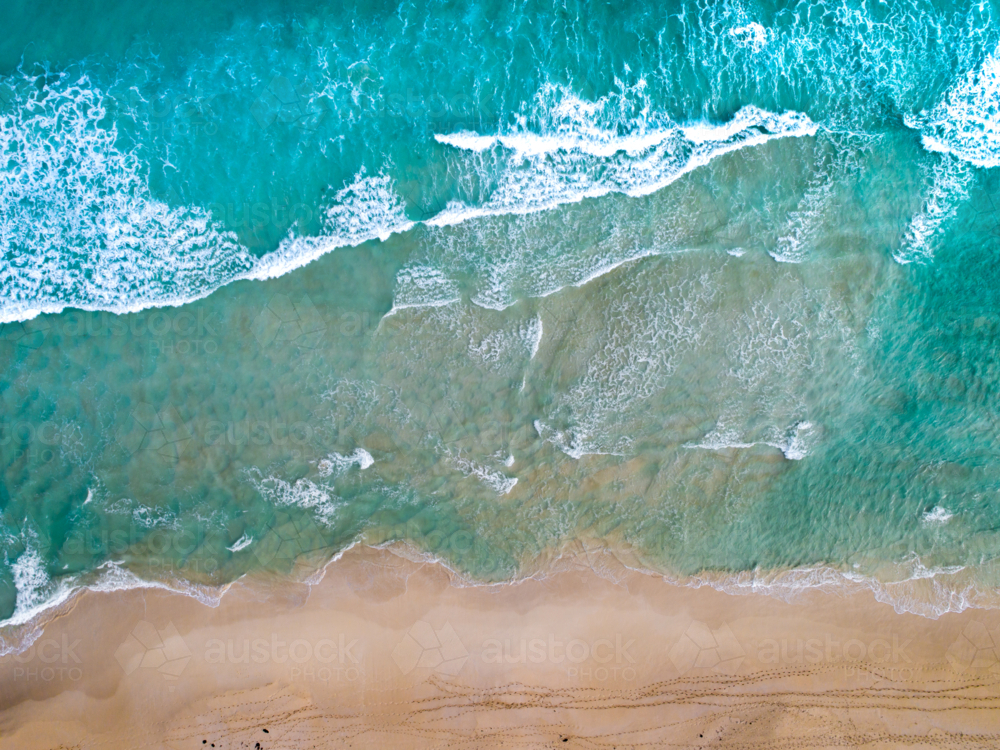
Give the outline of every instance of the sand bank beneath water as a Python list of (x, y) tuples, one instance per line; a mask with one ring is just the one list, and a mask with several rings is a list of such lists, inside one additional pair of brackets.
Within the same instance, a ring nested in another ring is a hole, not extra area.
[(789, 604), (764, 595), (733, 596), (712, 589), (675, 587), (658, 577), (622, 570), (618, 584), (594, 573), (586, 555), (549, 578), (496, 587), (455, 587), (445, 567), (403, 559), (389, 551), (357, 547), (329, 565), (322, 581), (312, 586), (275, 580), (237, 582), (214, 609), (184, 595), (158, 590), (82, 593), (70, 610), (49, 622), (31, 650), (0, 659), (0, 732), (3, 748), (229, 748), (618, 747), (995, 747), (1000, 745), (1000, 611), (969, 610), (934, 620), (896, 612), (867, 592), (836, 594), (813, 589)]

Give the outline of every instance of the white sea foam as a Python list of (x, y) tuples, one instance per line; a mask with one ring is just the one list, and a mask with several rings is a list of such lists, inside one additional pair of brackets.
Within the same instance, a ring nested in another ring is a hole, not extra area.
[(766, 440), (748, 441), (741, 438), (739, 433), (735, 429), (718, 426), (696, 443), (688, 443), (683, 446), (689, 449), (702, 449), (716, 451), (732, 449), (745, 449), (760, 445), (765, 445), (780, 450), (787, 460), (801, 460), (807, 456), (811, 448), (816, 432), (815, 427), (812, 422), (802, 421), (790, 428), (788, 438), (780, 441)]
[[(25, 101), (2, 116), (0, 147), (8, 156), (8, 166), (0, 176), (0, 204), (13, 208), (0, 220), (0, 238), (10, 254), (0, 274), (0, 322), (29, 319), (43, 312), (59, 312), (67, 306), (124, 313), (151, 307), (178, 305), (206, 296), (220, 286), (239, 279), (270, 279), (297, 269), (334, 250), (407, 231), (415, 226), (389, 176), (361, 171), (337, 193), (325, 212), (319, 236), (288, 235), (276, 250), (257, 260), (200, 207), (171, 207), (151, 197), (145, 169), (135, 153), (118, 151), (116, 129), (101, 126), (107, 114), (103, 95), (84, 78), (63, 77), (40, 97), (34, 85), (19, 86)], [(472, 204), (454, 201), (425, 224), (441, 227), (482, 217), (535, 212), (613, 192), (639, 197), (655, 191), (722, 154), (778, 138), (814, 134), (817, 126), (799, 112), (776, 114), (747, 106), (725, 124), (692, 123), (682, 127), (650, 112), (643, 80), (633, 87), (593, 102), (582, 99), (563, 87), (545, 85), (537, 96), (530, 116), (522, 117), (513, 129), (489, 136), (464, 132), (435, 136), (439, 142), (475, 158), (456, 163), (460, 182), (481, 174), (497, 185), (485, 201)], [(413, 305), (444, 304), (457, 296), (446, 278), (432, 295), (426, 287), (431, 279), (403, 270), (394, 310)], [(481, 304), (497, 307), (492, 298), (482, 297)], [(496, 303), (504, 307), (506, 295), (501, 292)]]
[(815, 425), (811, 422), (807, 421), (802, 421), (795, 425), (789, 436), (787, 443), (779, 447), (786, 458), (790, 460), (801, 460), (807, 456), (812, 446), (812, 442), (816, 433)]
[(637, 197), (658, 191), (693, 170), (721, 155), (778, 138), (814, 135), (819, 127), (805, 115), (797, 112), (771, 113), (750, 105), (740, 109), (728, 123), (697, 122), (680, 125), (653, 113), (645, 91), (646, 83), (642, 79), (634, 86), (595, 101), (582, 100), (565, 86), (543, 85), (531, 107), (531, 116), (521, 116), (514, 128), (491, 136), (467, 132), (434, 135), (438, 142), (475, 156), (457, 169), (478, 171), (498, 185), (487, 200), (477, 206), (454, 204), (428, 223), (441, 226), (477, 216), (534, 212), (615, 192)]
[(956, 214), (959, 203), (968, 198), (968, 188), (972, 178), (971, 168), (951, 153), (944, 153), (933, 165), (929, 172), (923, 192), (923, 206), (911, 219), (899, 249), (893, 253), (894, 259), (901, 264), (930, 260), (934, 253), (934, 238), (939, 235)]
[(734, 574), (704, 574), (687, 578), (668, 578), (677, 583), (696, 587), (707, 586), (731, 594), (763, 594), (792, 602), (805, 591), (817, 589), (837, 594), (868, 590), (880, 601), (889, 605), (899, 614), (908, 613), (935, 619), (952, 612), (961, 612), (970, 608), (996, 608), (998, 603), (994, 594), (986, 587), (981, 588), (969, 574), (969, 570), (961, 566), (927, 566), (915, 556), (895, 566), (891, 576), (884, 579), (827, 566), (810, 566), (788, 570), (767, 571), (757, 570)]
[(745, 440), (739, 430), (725, 424), (721, 420), (697, 442), (689, 442), (682, 446), (687, 449), (700, 449), (714, 451), (724, 451), (732, 449), (744, 449), (751, 448), (758, 444), (757, 442)]
[(451, 134), (435, 134), (435, 140), (442, 144), (469, 151), (478, 152), (484, 151), (492, 147), (498, 140), (496, 136), (483, 136), (470, 131), (461, 131)]
[[(970, 575), (970, 569), (960, 566), (927, 566), (916, 556), (895, 566), (896, 574), (885, 580), (827, 566), (813, 566), (773, 571), (755, 570), (732, 574), (705, 573), (692, 576), (676, 576), (622, 561), (632, 557), (607, 547), (586, 552), (586, 568), (617, 582), (621, 577), (617, 566), (662, 578), (671, 584), (697, 588), (705, 586), (733, 595), (765, 595), (792, 602), (806, 591), (817, 589), (837, 594), (866, 590), (901, 614), (908, 613), (932, 619), (971, 608), (996, 609), (1000, 604), (991, 587), (980, 587)], [(191, 597), (210, 607), (217, 607), (232, 584), (215, 587), (193, 584), (182, 581), (152, 581), (142, 579), (112, 560), (97, 569), (97, 581), (83, 585), (73, 578), (63, 580), (44, 598), (37, 596), (35, 605), (21, 609), (2, 623), (6, 631), (0, 641), (0, 657), (25, 651), (40, 637), (46, 620), (45, 615), (85, 590), (110, 593), (140, 588), (159, 589)], [(452, 566), (447, 560), (404, 543), (386, 546), (393, 553), (419, 563), (440, 564), (452, 574), (452, 585), (458, 587), (495, 588), (517, 584), (526, 579), (541, 579), (574, 563), (575, 555), (562, 554), (553, 559), (549, 556), (545, 567), (498, 583), (477, 581)], [(315, 586), (321, 582), (328, 568), (359, 543), (353, 542), (332, 556), (306, 583)], [(614, 557), (614, 566), (601, 564), (599, 558), (603, 553)]]
[(739, 137), (755, 136), (769, 134), (781, 137), (790, 135), (815, 134), (817, 127), (803, 113), (789, 112), (780, 115), (765, 111), (753, 106), (745, 106), (737, 112), (729, 122), (718, 124), (703, 122), (684, 125), (681, 130), (685, 138), (692, 143), (700, 145), (709, 144), (739, 145), (733, 141)]
[(540, 347), (543, 335), (543, 324), (540, 316), (536, 316), (531, 322), (528, 327), (528, 333), (530, 344), (530, 353), (529, 360), (534, 358)]
[(45, 569), (45, 562), (29, 538), (26, 542), (26, 548), (11, 566), (12, 575), (16, 592), (16, 600), (15, 609), (12, 619), (16, 622), (25, 620), (47, 599), (51, 581)]
[(29, 319), (42, 312), (56, 312), (67, 306), (123, 312), (156, 305), (177, 304), (206, 294), (251, 268), (254, 260), (233, 235), (217, 227), (206, 210), (195, 207), (172, 207), (152, 197), (144, 169), (136, 152), (119, 150), (117, 129), (103, 124), (108, 112), (103, 94), (86, 78), (63, 74), (38, 87), (36, 78), (27, 75), (6, 79), (14, 88), (14, 103), (0, 113), (0, 153), (4, 154), (5, 167), (0, 172), (0, 243), (5, 260), (0, 266), (0, 322)]
[(584, 428), (573, 430), (558, 430), (539, 420), (534, 420), (533, 426), (540, 438), (551, 443), (568, 456), (577, 460), (589, 455), (624, 455), (624, 451), (628, 448), (631, 442), (627, 437), (616, 440), (613, 450), (602, 450), (595, 446), (603, 442), (600, 437), (593, 435)]
[[(113, 561), (107, 561), (96, 570), (97, 579), (91, 583), (83, 584), (73, 577), (61, 580), (45, 599), (31, 608), (4, 620), (0, 625), (8, 629), (5, 635), (16, 634), (16, 639), (12, 642), (5, 637), (0, 639), (0, 656), (22, 652), (31, 646), (41, 634), (45, 615), (86, 590), (107, 593), (137, 589), (159, 589), (191, 597), (208, 607), (217, 607), (230, 584), (214, 587), (190, 583), (180, 579), (156, 581), (143, 579)], [(23, 625), (28, 625), (27, 630), (18, 630)]]
[(497, 372), (508, 372), (515, 369), (520, 370), (535, 356), (540, 345), (542, 334), (542, 324), (539, 316), (502, 327), (488, 327), (491, 323), (481, 320), (474, 308), (441, 318), (442, 328), (452, 331), (455, 335), (468, 338), (467, 355), (477, 364)]
[[(139, 588), (148, 588), (164, 590), (185, 595), (195, 599), (206, 606), (217, 607), (229, 586), (214, 587), (190, 583), (181, 579), (156, 581), (141, 578), (114, 561), (109, 561), (98, 568), (99, 577), (97, 581), (82, 588), (100, 592), (111, 592), (124, 591)], [(75, 587), (73, 592), (79, 591), (81, 587)]]
[(920, 131), (922, 143), (928, 151), (950, 153), (979, 167), (1000, 167), (1000, 47), (992, 53), (986, 56), (979, 68), (970, 71), (960, 77), (937, 105), (929, 111), (922, 112), (916, 117), (908, 116), (905, 120), (907, 125)]
[(449, 457), (454, 466), (469, 476), (473, 476), (495, 491), (498, 496), (506, 496), (517, 484), (519, 479), (508, 477), (501, 472), (489, 468), (468, 459), (457, 453), (449, 453)]
[(539, 435), (573, 458), (599, 454), (625, 455), (630, 450), (634, 439), (626, 433), (644, 421), (649, 409), (649, 399), (661, 392), (684, 359), (699, 350), (717, 320), (714, 302), (719, 289), (710, 273), (687, 274), (687, 264), (677, 264), (664, 271), (664, 265), (642, 266), (622, 280), (601, 318), (601, 325), (593, 342), (593, 353), (582, 366), (584, 370), (568, 391), (557, 394), (543, 419), (535, 421)]
[[(626, 258), (619, 259), (599, 266), (572, 284), (575, 287), (581, 287), (600, 277), (612, 272), (618, 268), (632, 262), (656, 255), (657, 251), (650, 249), (646, 249), (630, 255)], [(549, 294), (555, 294), (562, 290), (563, 287), (558, 287), (549, 292)]]
[(744, 449), (754, 447), (758, 443), (741, 441), (734, 433), (721, 432), (716, 430), (706, 435), (704, 439), (696, 443), (689, 443), (684, 445), (685, 448), (694, 449), (702, 449), (715, 451), (719, 451), (731, 449)]
[(40, 92), (30, 76), (16, 81), (17, 105), (0, 114), (0, 153), (5, 153), (5, 167), (0, 172), (0, 242), (6, 254), (0, 268), (0, 323), (30, 319), (42, 313), (57, 313), (68, 307), (124, 313), (155, 307), (181, 305), (203, 297), (223, 285), (239, 279), (269, 279), (288, 273), (335, 249), (387, 237), (415, 226), (405, 216), (403, 203), (386, 175), (367, 175), (363, 169), (337, 193), (323, 215), (322, 233), (316, 237), (287, 236), (276, 250), (257, 260), (203, 208), (169, 206), (151, 196), (146, 168), (136, 153), (119, 150), (117, 128), (102, 125), (108, 113), (104, 94), (85, 77), (73, 78), (65, 73)]
[(730, 28), (727, 33), (739, 46), (748, 48), (755, 52), (759, 52), (768, 44), (768, 30), (758, 22), (751, 22), (744, 25)]
[(925, 524), (932, 525), (942, 525), (947, 523), (955, 515), (948, 510), (940, 506), (935, 506), (932, 510), (925, 513), (922, 519)]
[[(635, 563), (631, 550), (600, 545), (595, 549), (584, 542), (575, 541), (567, 544), (556, 556), (546, 555), (542, 566), (500, 583), (476, 581), (450, 565), (448, 561), (405, 544), (391, 546), (389, 550), (415, 562), (440, 564), (453, 574), (452, 585), (459, 587), (496, 587), (514, 585), (528, 579), (539, 580), (563, 571), (579, 569), (581, 548), (585, 549), (583, 564), (587, 569), (618, 584), (622, 578), (621, 568), (661, 578), (670, 584), (694, 588), (708, 587), (733, 595), (763, 595), (792, 603), (809, 590), (818, 590), (837, 595), (868, 591), (880, 602), (887, 604), (900, 614), (911, 614), (935, 620), (948, 613), (958, 613), (971, 608), (998, 609), (1000, 602), (991, 587), (978, 585), (968, 568), (960, 566), (929, 566), (915, 556), (894, 565), (884, 578), (823, 565), (769, 571), (758, 569), (737, 573), (706, 573), (681, 577)], [(610, 565), (600, 561), (603, 555), (613, 558)]]
[(787, 231), (778, 238), (777, 245), (769, 254), (778, 262), (798, 263), (807, 259), (809, 251), (814, 244), (820, 232), (822, 218), (832, 197), (836, 177), (829, 174), (829, 168), (820, 163), (797, 208), (789, 215)]
[(248, 472), (247, 476), (254, 487), (267, 502), (276, 507), (285, 507), (294, 506), (312, 511), (319, 520), (326, 525), (333, 525), (344, 502), (330, 488), (304, 478), (291, 482), (272, 475), (264, 476), (257, 468)]
[(168, 508), (157, 508), (143, 505), (132, 499), (125, 497), (111, 503), (106, 503), (103, 509), (104, 513), (129, 516), (134, 524), (140, 528), (149, 529), (155, 528), (168, 529), (174, 529), (179, 528), (179, 520), (175, 512)]
[(441, 307), (449, 305), (461, 299), (457, 284), (438, 269), (423, 265), (416, 265), (403, 268), (397, 273), (395, 290), (392, 309), (384, 317), (388, 317), (400, 310), (413, 307)]
[(374, 464), (374, 460), (370, 453), (363, 448), (358, 448), (351, 454), (346, 456), (336, 452), (330, 454), (318, 463), (318, 472), (321, 477), (339, 476), (356, 464), (360, 470), (365, 470)]
[[(462, 236), (473, 244), (486, 240), (489, 233), (502, 235), (491, 239), (485, 268), (480, 268), (471, 298), (477, 305), (500, 310), (516, 303), (515, 287), (532, 296), (546, 296), (570, 285), (583, 285), (625, 263), (665, 251), (663, 243), (622, 243), (590, 258), (575, 260), (572, 253), (553, 257), (534, 248), (516, 247), (501, 234), (512, 229), (505, 217), (516, 216), (522, 225), (532, 216), (560, 206), (614, 193), (637, 197), (653, 193), (721, 155), (779, 138), (815, 135), (818, 126), (799, 112), (775, 114), (748, 105), (724, 123), (698, 122), (678, 124), (654, 112), (643, 82), (592, 102), (582, 99), (565, 87), (546, 84), (513, 125), (495, 135), (485, 136), (467, 131), (435, 135), (438, 142), (451, 148), (449, 172), (458, 176), (457, 182), (493, 186), (470, 202), (453, 201), (425, 224), (438, 228), (466, 223), (471, 226)], [(440, 291), (417, 275), (420, 285), (412, 283), (413, 270), (404, 267), (397, 279), (396, 306), (438, 305), (456, 298), (443, 277)], [(469, 254), (451, 248), (451, 236), (443, 236), (435, 245), (439, 255), (460, 261)], [(529, 280), (524, 271), (529, 254), (545, 261), (544, 272)], [(442, 258), (414, 258), (415, 268), (441, 267)]]
[[(13, 567), (17, 595), (15, 610), (10, 617), (0, 623), (7, 632), (0, 639), (0, 657), (13, 653), (18, 653), (28, 648), (41, 634), (40, 618), (48, 611), (58, 607), (70, 599), (77, 588), (72, 580), (61, 580), (53, 585), (44, 571), (39, 572), (42, 562), (36, 558), (37, 552), (26, 550), (21, 557), (29, 556), (22, 564), (20, 558)], [(8, 638), (11, 632), (16, 633), (16, 638), (12, 643)]]
[(395, 191), (391, 179), (383, 174), (369, 176), (363, 168), (351, 182), (336, 193), (334, 201), (325, 211), (322, 234), (310, 237), (292, 236), (285, 239), (276, 250), (259, 259), (254, 268), (242, 277), (261, 280), (278, 277), (305, 265), (330, 252), (342, 247), (355, 246), (374, 239), (384, 240), (393, 234), (410, 230), (415, 224), (406, 218), (404, 202)]
[(448, 135), (435, 134), (435, 138), (439, 143), (474, 152), (481, 152), (498, 144), (523, 158), (542, 156), (561, 151), (575, 151), (601, 158), (609, 158), (620, 152), (635, 156), (676, 136), (674, 130), (658, 131), (629, 136), (622, 136), (600, 131), (591, 130), (586, 133), (573, 133), (562, 135), (544, 135), (532, 133), (521, 133), (509, 135), (483, 136), (474, 133), (464, 132)]
[(227, 547), (227, 550), (234, 553), (242, 550), (249, 546), (253, 541), (253, 537), (245, 532), (233, 545)]

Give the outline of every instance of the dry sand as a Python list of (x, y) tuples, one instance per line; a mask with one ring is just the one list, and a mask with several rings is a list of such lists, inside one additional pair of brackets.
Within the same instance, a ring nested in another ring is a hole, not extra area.
[(0, 659), (0, 748), (298, 748), (677, 747), (747, 748), (908, 747), (1000, 747), (1000, 611), (969, 610), (935, 620), (897, 613), (868, 593), (841, 595), (812, 591), (790, 604), (762, 595), (735, 596), (712, 590), (677, 587), (647, 574), (622, 571), (617, 583), (595, 574), (586, 554), (548, 578), (499, 587), (459, 587), (441, 565), (414, 562), (386, 550), (356, 548), (328, 566), (322, 581), (314, 585), (259, 581), (234, 584), (214, 609), (185, 596), (150, 589), (79, 595), (65, 612), (49, 622), (31, 650)]

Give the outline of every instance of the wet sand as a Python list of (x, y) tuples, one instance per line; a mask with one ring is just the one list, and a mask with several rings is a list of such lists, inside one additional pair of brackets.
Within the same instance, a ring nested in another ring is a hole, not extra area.
[(113, 593), (85, 592), (49, 623), (29, 651), (0, 659), (0, 744), (4, 748), (323, 748), (644, 747), (801, 748), (854, 747), (1000, 747), (1000, 611), (971, 610), (934, 619), (896, 612), (867, 593), (804, 592), (791, 603), (758, 594), (740, 596), (672, 585), (655, 576), (621, 569), (581, 552), (548, 578), (495, 587), (462, 587), (442, 565), (412, 561), (391, 551), (357, 547), (327, 566), (321, 581), (310, 584), (273, 580), (242, 581), (230, 587), (216, 608), (168, 591), (145, 589)]

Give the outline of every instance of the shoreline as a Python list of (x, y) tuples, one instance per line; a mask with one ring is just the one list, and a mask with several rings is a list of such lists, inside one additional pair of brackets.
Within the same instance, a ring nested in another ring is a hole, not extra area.
[(265, 576), (231, 583), (215, 607), (164, 589), (136, 588), (111, 592), (83, 591), (44, 624), (30, 649), (0, 658), (0, 731), (7, 747), (187, 747), (215, 743), (216, 747), (375, 747), (500, 746), (533, 747), (563, 741), (579, 747), (660, 746), (665, 743), (746, 747), (781, 740), (797, 746), (836, 746), (840, 739), (886, 746), (986, 746), (1000, 742), (1000, 655), (1000, 610), (969, 610), (933, 619), (896, 612), (867, 591), (833, 593), (807, 588), (792, 603), (757, 593), (734, 596), (708, 587), (683, 587), (582, 552), (545, 577), (491, 586), (461, 586), (443, 565), (409, 560), (392, 550), (357, 545), (319, 568), (312, 583)]
[[(619, 550), (595, 540), (577, 540), (535, 560), (532, 571), (503, 581), (483, 581), (470, 577), (444, 559), (400, 541), (374, 545), (358, 539), (330, 556), (305, 555), (294, 563), (293, 572), (285, 579), (289, 584), (311, 586), (321, 583), (330, 568), (346, 555), (387, 552), (413, 564), (438, 566), (448, 574), (452, 588), (496, 589), (549, 578), (577, 565), (581, 557), (589, 560), (591, 569), (600, 577), (615, 582), (624, 575), (637, 574), (662, 581), (665, 586), (695, 589), (706, 587), (731, 596), (762, 596), (791, 604), (812, 590), (833, 596), (849, 596), (868, 593), (900, 615), (909, 614), (933, 620), (969, 610), (1000, 610), (1000, 590), (981, 589), (975, 575), (981, 568), (926, 568), (916, 556), (908, 562), (912, 575), (897, 580), (887, 581), (822, 565), (766, 571), (757, 570), (736, 572), (706, 571), (687, 577), (653, 569), (629, 558), (629, 550)], [(90, 594), (112, 594), (133, 591), (159, 591), (190, 598), (206, 606), (217, 607), (230, 588), (238, 585), (252, 588), (281, 576), (269, 571), (254, 571), (222, 584), (199, 583), (176, 576), (169, 579), (144, 578), (110, 560), (93, 573), (104, 571), (94, 582), (60, 581), (50, 598), (0, 623), (0, 659), (28, 650), (48, 622), (74, 607), (77, 598)], [(940, 587), (938, 577), (950, 577), (955, 585)], [(894, 563), (889, 566), (897, 570), (905, 564)]]

